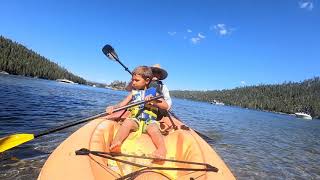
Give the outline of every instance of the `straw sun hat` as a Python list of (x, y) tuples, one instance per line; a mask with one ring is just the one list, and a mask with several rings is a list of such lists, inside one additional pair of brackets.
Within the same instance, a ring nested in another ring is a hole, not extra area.
[(160, 65), (161, 64), (156, 64), (151, 67), (153, 75), (154, 74), (160, 74), (159, 80), (161, 80), (165, 79), (168, 75), (167, 71), (161, 68)]

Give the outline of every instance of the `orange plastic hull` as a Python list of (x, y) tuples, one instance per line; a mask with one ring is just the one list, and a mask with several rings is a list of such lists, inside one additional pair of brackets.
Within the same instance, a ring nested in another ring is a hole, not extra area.
[[(56, 148), (54, 152), (49, 156), (38, 177), (39, 180), (61, 180), (65, 179), (76, 180), (97, 180), (116, 179), (133, 171), (139, 170), (139, 168), (120, 163), (120, 164), (98, 156), (79, 155), (75, 155), (75, 151), (84, 148), (94, 151), (98, 151), (109, 152), (109, 146), (112, 139), (119, 126), (119, 123), (105, 118), (100, 118), (92, 121), (75, 132)], [(135, 179), (188, 179), (192, 178), (197, 179), (236, 179), (229, 169), (214, 150), (200, 137), (192, 130), (184, 130), (180, 129), (176, 130), (171, 129), (165, 137), (166, 147), (168, 152), (166, 158), (171, 159), (196, 162), (207, 163), (219, 169), (219, 172), (201, 172), (168, 170), (158, 171), (145, 171), (136, 176)], [(134, 141), (134, 147), (125, 141), (121, 150), (123, 154), (147, 155), (152, 153), (155, 149), (150, 137), (146, 134), (142, 134), (139, 138)], [(125, 160), (146, 164), (149, 166), (172, 167), (197, 168), (203, 168), (203, 166), (195, 165), (182, 164), (170, 162), (166, 162), (161, 164), (149, 161), (132, 158), (122, 158)], [(179, 120), (173, 119), (175, 123), (179, 128), (182, 124)], [(131, 139), (132, 133), (131, 133), (127, 139)], [(111, 164), (119, 166), (117, 167), (112, 167)], [(168, 122), (166, 127), (168, 127)]]

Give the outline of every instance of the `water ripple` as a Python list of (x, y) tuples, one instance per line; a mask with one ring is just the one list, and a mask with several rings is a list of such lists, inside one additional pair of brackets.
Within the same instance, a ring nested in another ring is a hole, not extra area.
[[(173, 99), (173, 112), (187, 124), (211, 138), (209, 142), (225, 161), (238, 179), (320, 179), (320, 120), (306, 121), (291, 116), (251, 110), (234, 107), (220, 106), (210, 104), (179, 99)], [(78, 85), (63, 84), (57, 82), (16, 76), (0, 75), (0, 137), (19, 132), (30, 133), (36, 133), (44, 130), (62, 125), (67, 122), (91, 116), (102, 112), (106, 106), (120, 101), (127, 93)], [(47, 157), (60, 143), (82, 125), (78, 125), (34, 140), (0, 155), (0, 179), (36, 179)]]

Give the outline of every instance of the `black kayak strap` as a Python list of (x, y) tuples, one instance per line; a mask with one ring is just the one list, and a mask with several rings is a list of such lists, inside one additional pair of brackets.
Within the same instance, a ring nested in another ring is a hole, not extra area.
[[(210, 168), (216, 168), (206, 163), (193, 162), (191, 161), (185, 161), (169, 159), (156, 158), (143, 156), (132, 155), (120, 153), (108, 152), (95, 151), (91, 151), (85, 148), (83, 148), (81, 149), (76, 151), (76, 154), (79, 155), (97, 154), (101, 154), (115, 157), (116, 156), (130, 157), (142, 159), (146, 159), (162, 161), (173, 162), (189, 164), (201, 165), (206, 166)], [(217, 170), (218, 172), (218, 169)]]
[[(95, 151), (91, 151), (87, 149), (83, 148), (82, 149), (75, 151), (76, 155), (88, 155), (92, 154), (92, 155), (108, 159), (127, 164), (138, 167), (143, 169), (141, 169), (133, 172), (127, 175), (120, 178), (118, 179), (125, 179), (131, 177), (137, 173), (138, 173), (145, 170), (168, 170), (187, 171), (201, 171), (214, 172), (218, 172), (218, 168), (206, 163), (192, 162), (188, 161), (184, 161), (168, 159), (162, 159), (149, 157), (132, 155), (125, 154), (119, 153), (114, 153)], [(181, 163), (190, 164), (201, 165), (206, 167), (204, 168), (188, 168), (168, 167), (152, 167), (124, 160), (117, 158), (113, 157), (115, 156), (132, 157), (136, 158), (147, 159), (148, 159), (160, 161), (167, 161)]]

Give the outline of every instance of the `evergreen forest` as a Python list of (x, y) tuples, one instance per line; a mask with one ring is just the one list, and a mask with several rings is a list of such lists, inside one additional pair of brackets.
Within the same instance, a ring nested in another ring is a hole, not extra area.
[(86, 84), (86, 80), (80, 77), (73, 74), (66, 69), (53, 62), (31, 50), (22, 45), (4, 37), (0, 35), (0, 71), (4, 71), (10, 74), (26, 76), (35, 77), (39, 78), (52, 80), (61, 79), (67, 79), (80, 84)]
[(314, 77), (314, 78), (302, 81), (303, 82), (286, 82), (281, 84), (269, 85), (261, 85), (242, 87), (234, 88), (236, 89), (226, 90), (200, 91), (170, 91), (170, 93), (173, 97), (209, 102), (213, 102), (215, 101), (222, 102), (226, 105), (237, 106), (245, 108), (264, 110), (269, 111), (286, 113), (290, 114), (298, 112), (304, 112), (309, 114), (315, 118), (320, 118), (320, 77)]

